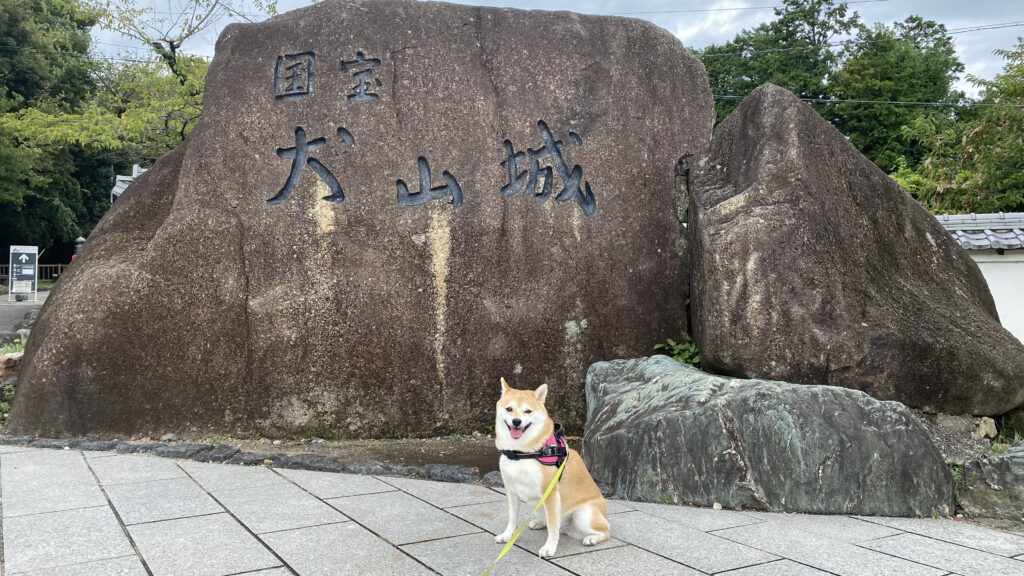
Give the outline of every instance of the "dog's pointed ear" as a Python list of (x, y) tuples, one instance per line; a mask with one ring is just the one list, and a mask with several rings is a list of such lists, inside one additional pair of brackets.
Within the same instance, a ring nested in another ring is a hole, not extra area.
[(500, 380), (502, 388), (502, 395), (504, 395), (509, 392), (511, 388), (507, 383), (503, 377), (501, 377)]
[(548, 391), (548, 386), (545, 384), (543, 384), (534, 391), (537, 400), (542, 403), (545, 401)]

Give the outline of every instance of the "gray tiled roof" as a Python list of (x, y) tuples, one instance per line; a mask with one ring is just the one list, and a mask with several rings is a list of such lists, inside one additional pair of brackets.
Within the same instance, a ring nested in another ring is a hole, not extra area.
[(936, 217), (940, 223), (951, 235), (954, 241), (966, 250), (1013, 249), (1024, 249), (1024, 213), (995, 213), (989, 214), (942, 215)]

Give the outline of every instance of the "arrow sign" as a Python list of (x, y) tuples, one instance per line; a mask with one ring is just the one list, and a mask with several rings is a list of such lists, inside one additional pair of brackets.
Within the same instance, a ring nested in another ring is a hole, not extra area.
[(23, 293), (34, 294), (37, 290), (37, 276), (38, 246), (19, 246), (11, 245), (10, 250), (10, 269), (8, 290), (9, 300), (14, 294)]

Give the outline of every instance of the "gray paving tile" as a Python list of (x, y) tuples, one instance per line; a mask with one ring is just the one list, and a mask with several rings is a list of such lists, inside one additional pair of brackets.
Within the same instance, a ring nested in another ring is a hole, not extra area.
[(175, 479), (113, 485), (106, 489), (109, 498), (126, 525), (219, 513), (225, 511), (190, 478), (177, 478)]
[(940, 576), (946, 572), (869, 550), (850, 544), (822, 536), (796, 530), (780, 530), (776, 523), (767, 522), (714, 532), (715, 535), (764, 550), (799, 563), (841, 576), (886, 576), (896, 574), (903, 576)]
[(25, 515), (106, 505), (106, 500), (82, 456), (77, 451), (36, 450), (3, 455), (0, 470), (0, 480), (2, 484), (3, 514), (5, 518)]
[(946, 519), (867, 517), (866, 517), (856, 517), (862, 520), (952, 543), (1004, 556), (1015, 556), (1024, 553), (1024, 536), (1002, 532), (958, 521)]
[(134, 555), (106, 560), (102, 560), (28, 572), (20, 572), (16, 574), (8, 572), (8, 576), (146, 576), (147, 574), (138, 557)]
[(276, 568), (265, 570), (261, 570), (254, 572), (249, 572), (239, 576), (292, 576), (293, 572), (290, 571), (286, 568), (282, 567), (280, 568)]
[(244, 466), (215, 463), (181, 462), (180, 466), (201, 485), (209, 492), (217, 492), (227, 490), (248, 488), (287, 483), (287, 480), (268, 468), (260, 466)]
[[(478, 576), (491, 565), (504, 546), (494, 543), (492, 534), (479, 533), (401, 546), (401, 549), (410, 554), (434, 570), (446, 576)], [(570, 573), (557, 566), (521, 549), (514, 547), (497, 564), (489, 574), (496, 576), (518, 576), (528, 574), (532, 576), (557, 575), (570, 576)]]
[(721, 576), (827, 576), (830, 574), (792, 561), (787, 559), (784, 559), (759, 565), (721, 573)]
[(10, 454), (23, 452), (30, 451), (38, 450), (40, 449), (28, 446), (8, 445), (0, 445), (0, 455)]
[(634, 502), (622, 500), (610, 499), (606, 499), (609, 515), (632, 511), (636, 510)]
[(227, 514), (206, 516), (172, 520), (129, 526), (128, 529), (140, 552), (155, 576), (220, 576), (281, 566), (281, 562)]
[(416, 576), (432, 574), (427, 569), (404, 553), (355, 523), (342, 523), (266, 534), (261, 537), (278, 555), (301, 576), (382, 576), (401, 575)]
[(903, 533), (897, 529), (847, 516), (833, 515), (789, 514), (777, 513), (763, 517), (779, 529), (787, 531), (798, 530), (834, 540), (853, 544)]
[(90, 459), (89, 463), (96, 476), (105, 487), (119, 484), (181, 478), (186, 476), (173, 460), (144, 455), (119, 455), (109, 457)]
[(714, 573), (762, 563), (774, 560), (777, 556), (717, 536), (709, 534), (640, 512), (630, 512), (615, 515), (611, 530), (613, 537), (707, 573)]
[(917, 534), (903, 534), (859, 544), (860, 546), (958, 574), (962, 576), (989, 576), (996, 574), (1003, 576), (1024, 576), (1024, 564), (1014, 559), (928, 538)]
[[(502, 501), (459, 507), (449, 508), (449, 512), (489, 532), (492, 536), (504, 531), (507, 523), (507, 503)], [(626, 543), (614, 538), (591, 547), (585, 547), (580, 540), (562, 534), (554, 558), (609, 548), (622, 546)], [(532, 530), (525, 528), (516, 543), (517, 546), (537, 554), (546, 541), (546, 530)], [(520, 523), (526, 519), (526, 510), (518, 520)], [(610, 520), (613, 534), (615, 530), (615, 522), (614, 518)]]
[(327, 502), (349, 517), (355, 520), (394, 544), (404, 544), (477, 532), (479, 529), (410, 495), (399, 492), (364, 495), (326, 500)]
[(8, 574), (33, 571), (45, 571), (58, 567), (81, 563), (133, 555), (134, 551), (110, 508), (106, 504), (97, 507), (37, 514), (3, 519), (4, 560)]
[(391, 491), (397, 490), (393, 487), (371, 476), (352, 474), (284, 469), (274, 469), (279, 473), (316, 496), (320, 498), (333, 498)]
[(333, 508), (293, 484), (283, 484), (257, 487), (250, 489), (228, 490), (214, 493), (218, 500), (256, 534), (348, 521), (348, 518)]
[(705, 532), (757, 523), (759, 520), (750, 516), (729, 510), (717, 510), (684, 505), (671, 505), (635, 502), (631, 505), (639, 511), (692, 528)]
[(686, 576), (698, 576), (702, 574), (685, 566), (632, 546), (626, 546), (610, 550), (603, 550), (561, 558), (556, 558), (554, 562), (577, 574), (584, 574), (588, 576), (635, 576), (639, 574)]
[(505, 501), (505, 496), (490, 489), (482, 486), (467, 484), (460, 484), (402, 478), (384, 477), (383, 481), (402, 490), (441, 508), (446, 508), (488, 502)]
[(115, 451), (82, 451), (83, 456), (88, 460), (98, 458), (102, 458), (116, 456), (119, 454)]

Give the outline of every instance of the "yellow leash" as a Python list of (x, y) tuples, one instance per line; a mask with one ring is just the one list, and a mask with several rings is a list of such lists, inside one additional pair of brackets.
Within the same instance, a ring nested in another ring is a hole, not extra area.
[(532, 511), (528, 514), (526, 519), (518, 528), (493, 562), (480, 576), (487, 576), (494, 567), (512, 547), (529, 521), (531, 516), (539, 510), (557, 483), (569, 458), (567, 456), (557, 470), (551, 482), (544, 492), (540, 500)]

